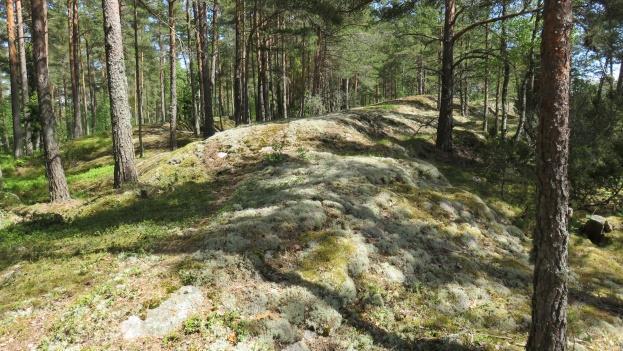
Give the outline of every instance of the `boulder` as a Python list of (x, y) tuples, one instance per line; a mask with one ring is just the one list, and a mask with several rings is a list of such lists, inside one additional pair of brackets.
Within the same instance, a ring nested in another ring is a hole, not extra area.
[(608, 222), (606, 218), (598, 215), (592, 215), (588, 216), (586, 221), (582, 228), (582, 232), (594, 243), (602, 243), (606, 238), (605, 234), (611, 232), (613, 228)]

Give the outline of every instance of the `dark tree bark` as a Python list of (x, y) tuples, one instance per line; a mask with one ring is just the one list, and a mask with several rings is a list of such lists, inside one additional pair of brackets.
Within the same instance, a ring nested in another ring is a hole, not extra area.
[[(191, 0), (185, 0), (186, 29), (187, 33), (187, 45), (189, 74), (188, 75), (189, 84), (191, 89), (191, 115), (194, 125), (194, 132), (196, 136), (201, 135), (201, 122), (198, 111), (197, 106), (195, 78), (195, 64), (192, 49), (193, 27), (191, 23), (191, 12), (190, 7)], [(200, 61), (197, 65), (201, 65)]]
[(456, 8), (456, 4), (455, 0), (445, 0), (445, 10), (443, 36), (443, 46), (441, 76), (442, 81), (439, 118), (437, 129), (436, 147), (440, 150), (447, 152), (452, 151), (453, 147), (452, 137), (453, 123), (452, 107), (453, 103), (453, 73), (453, 53), (454, 45), (453, 36)]
[(83, 129), (80, 105), (80, 82), (79, 84), (80, 70), (79, 62), (80, 58), (79, 37), (79, 23), (78, 0), (68, 0), (68, 15), (69, 39), (69, 53), (71, 76), (72, 104), (73, 108), (73, 127), (72, 134), (73, 138), (78, 138), (82, 137), (84, 133)]
[(545, 0), (544, 5), (544, 23), (541, 48), (541, 85), (540, 120), (537, 139), (537, 196), (536, 227), (534, 235), (535, 262), (534, 275), (534, 286), (532, 302), (532, 321), (526, 350), (535, 351), (563, 351), (567, 349), (566, 343), (568, 279), (568, 209), (569, 192), (568, 175), (569, 141), (569, 113), (571, 44), (570, 35), (573, 28), (572, 21), (572, 2), (568, 0)]
[(209, 137), (215, 134), (214, 120), (213, 95), (216, 77), (216, 65), (218, 46), (218, 24), (220, 9), (218, 0), (215, 0), (212, 8), (211, 43), (211, 49), (209, 55), (204, 58), (204, 66), (203, 71), (204, 77), (205, 93), (203, 98), (205, 107), (204, 124), (205, 124), (204, 137)]
[(91, 102), (91, 111), (92, 121), (91, 119), (92, 124), (91, 128), (95, 134), (97, 130), (97, 98), (96, 93), (95, 80), (93, 76), (91, 61), (91, 48), (89, 44), (88, 38), (85, 37), (87, 73), (89, 82), (89, 86)]
[(21, 96), (21, 103), (22, 115), (24, 120), (25, 142), (25, 151), (27, 155), (32, 155), (33, 151), (32, 129), (32, 125), (28, 106), (30, 98), (29, 89), (29, 85), (27, 73), (26, 50), (25, 46), (24, 29), (21, 0), (15, 0), (15, 4), (17, 20), (17, 29), (19, 54), (20, 68)]
[[(199, 109), (198, 113), (201, 120), (205, 119), (206, 110), (204, 96), (205, 98), (205, 81), (206, 77), (204, 73), (206, 39), (206, 3), (194, 0), (193, 4), (194, 20), (196, 29), (195, 32), (195, 39), (196, 57), (199, 81)], [(202, 131), (205, 133), (205, 127)]]
[(162, 34), (160, 30), (160, 26), (159, 24), (157, 33), (158, 37), (158, 43), (159, 53), (158, 51), (159, 59), (159, 73), (160, 95), (160, 107), (159, 111), (160, 117), (160, 122), (164, 123), (166, 119), (166, 99), (165, 94), (164, 61), (164, 57), (163, 53), (164, 51), (164, 47), (162, 41)]
[[(286, 55), (286, 39), (285, 34), (281, 33), (281, 37), (281, 96), (280, 101), (281, 105), (280, 110), (281, 114), (281, 118), (288, 119), (288, 77), (287, 73), (288, 71)], [(282, 17), (281, 22), (282, 29), (286, 29), (285, 19)], [(348, 89), (347, 87), (346, 95), (348, 96)], [(346, 104), (348, 107), (348, 102)]]
[(40, 116), (43, 133), (43, 139), (44, 155), (49, 193), (51, 202), (60, 202), (70, 200), (69, 190), (62, 165), (59, 148), (54, 136), (54, 119), (49, 83), (47, 48), (47, 0), (31, 0), (32, 27), (33, 43), (33, 57), (35, 65), (35, 74)]
[(21, 157), (23, 152), (23, 138), (21, 124), (20, 98), (18, 76), (19, 78), (19, 64), (17, 55), (15, 22), (14, 5), (13, 0), (6, 0), (7, 22), (8, 44), (8, 49), (10, 77), (10, 88), (11, 104), (13, 128), (13, 154), (15, 158)]
[[(507, 29), (506, 20), (501, 20), (501, 32), (500, 53), (503, 64), (503, 77), (501, 99), (501, 110), (502, 114), (501, 123), (501, 138), (505, 140), (508, 127), (508, 88), (510, 80), (510, 62), (508, 56)], [(504, 0), (502, 3), (502, 16), (507, 16), (507, 2)]]
[(492, 137), (493, 136), (497, 136), (500, 128), (500, 107), (501, 85), (501, 79), (499, 70), (498, 70), (496, 78), (496, 93), (495, 100), (494, 127), (491, 132)]
[(261, 31), (260, 24), (262, 20), (261, 13), (260, 4), (258, 4), (258, 0), (254, 0), (254, 15), (255, 39), (256, 59), (255, 63), (257, 67), (257, 80), (256, 84), (257, 88), (256, 95), (256, 121), (261, 122), (265, 121), (264, 93), (263, 92), (265, 88), (263, 79), (262, 78), (264, 68), (263, 66), (261, 42)]
[[(489, 62), (488, 55), (485, 55), (484, 64), (484, 101), (483, 106), (484, 104), (483, 115), (483, 132), (487, 132), (489, 127), (488, 126), (488, 113), (489, 107), (488, 103), (489, 95), (489, 69), (488, 64)], [(488, 52), (489, 50), (489, 26), (485, 24), (485, 51)]]
[(244, 111), (244, 104), (242, 95), (243, 93), (243, 79), (244, 71), (243, 73), (244, 62), (243, 55), (244, 49), (243, 38), (244, 34), (242, 31), (242, 23), (244, 20), (244, 16), (242, 8), (244, 0), (236, 0), (235, 13), (235, 55), (234, 88), (234, 119), (237, 126), (242, 123)]
[(113, 155), (115, 160), (114, 175), (114, 188), (119, 188), (128, 183), (134, 183), (138, 181), (138, 175), (135, 165), (135, 153), (132, 138), (132, 131), (130, 109), (128, 99), (126, 71), (125, 67), (119, 5), (118, 0), (102, 0), (105, 41), (106, 60), (111, 117), (113, 145)]
[(171, 150), (175, 150), (177, 147), (177, 80), (176, 68), (177, 64), (176, 41), (176, 37), (175, 4), (175, 0), (169, 0), (168, 3), (169, 27), (169, 48), (170, 90), (170, 114), (169, 118), (170, 126), (170, 146)]
[(143, 106), (142, 97), (143, 93), (141, 83), (141, 66), (139, 58), (140, 49), (139, 51), (138, 22), (138, 11), (137, 7), (136, 0), (134, 0), (133, 18), (134, 22), (133, 24), (134, 34), (135, 74), (135, 82), (136, 102), (137, 106), (136, 111), (138, 118), (138, 128), (139, 150), (139, 157), (144, 157), (143, 134), (143, 125), (142, 104)]

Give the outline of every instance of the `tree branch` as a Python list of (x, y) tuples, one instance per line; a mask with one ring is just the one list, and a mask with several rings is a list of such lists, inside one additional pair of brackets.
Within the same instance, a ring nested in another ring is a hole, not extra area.
[(473, 24), (469, 25), (456, 33), (455, 34), (452, 39), (453, 42), (457, 41), (460, 37), (468, 32), (473, 29), (482, 25), (499, 21), (531, 13), (540, 11), (544, 8), (539, 7), (538, 8), (525, 10), (515, 13), (497, 17), (473, 23)]

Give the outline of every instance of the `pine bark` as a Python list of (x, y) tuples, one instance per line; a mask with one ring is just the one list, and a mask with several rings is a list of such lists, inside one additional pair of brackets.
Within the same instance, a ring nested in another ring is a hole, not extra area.
[(143, 134), (143, 114), (142, 108), (143, 104), (142, 100), (143, 93), (141, 83), (141, 66), (139, 56), (140, 51), (139, 48), (138, 23), (138, 12), (136, 0), (134, 0), (133, 16), (134, 21), (133, 25), (134, 33), (135, 79), (136, 102), (137, 106), (136, 110), (138, 121), (139, 156), (141, 159), (144, 155)]
[(234, 118), (236, 125), (242, 124), (243, 114), (243, 109), (244, 109), (242, 96), (243, 92), (242, 81), (243, 83), (243, 61), (242, 52), (244, 51), (242, 27), (243, 16), (242, 7), (242, 0), (236, 0), (235, 13), (235, 55), (234, 88)]
[(450, 152), (453, 148), (452, 136), (453, 124), (453, 114), (452, 116), (454, 82), (453, 71), (453, 54), (454, 44), (453, 37), (456, 8), (456, 4), (455, 0), (445, 0), (445, 9), (443, 35), (441, 86), (440, 109), (437, 130), (436, 146), (440, 151)]
[(89, 82), (89, 87), (91, 102), (90, 106), (91, 110), (91, 128), (94, 133), (97, 132), (97, 100), (95, 83), (95, 79), (93, 75), (91, 60), (91, 48), (89, 44), (88, 38), (85, 38), (86, 54), (87, 73)]
[(214, 114), (213, 99), (216, 75), (216, 63), (218, 47), (218, 23), (220, 12), (220, 8), (218, 0), (214, 0), (212, 11), (211, 38), (211, 49), (208, 55), (204, 59), (205, 64), (203, 69), (205, 77), (204, 82), (205, 85), (204, 90), (205, 93), (203, 98), (205, 107), (204, 122), (205, 126), (204, 131), (204, 137), (209, 137), (215, 134), (214, 119)]
[[(196, 58), (198, 70), (199, 81), (199, 114), (203, 121), (206, 112), (204, 96), (205, 96), (205, 80), (207, 79), (204, 73), (205, 58), (206, 34), (206, 25), (205, 21), (206, 15), (206, 5), (204, 2), (194, 1), (193, 6), (194, 15), (196, 27), (195, 34), (196, 44), (195, 42), (196, 50)], [(202, 132), (206, 132), (204, 128)]]
[(255, 63), (257, 67), (257, 80), (256, 84), (257, 88), (256, 95), (256, 121), (261, 122), (265, 121), (264, 92), (264, 80), (262, 79), (264, 67), (263, 66), (262, 53), (261, 26), (261, 20), (262, 22), (260, 4), (258, 4), (258, 0), (255, 0), (254, 17), (255, 37), (256, 61)]
[(21, 93), (21, 103), (22, 115), (24, 120), (25, 144), (25, 151), (27, 155), (32, 155), (33, 151), (32, 129), (32, 125), (28, 106), (30, 98), (29, 89), (29, 85), (27, 71), (26, 53), (24, 31), (24, 27), (22, 11), (22, 5), (21, 0), (15, 0), (15, 6), (16, 10), (18, 43), (20, 67)]
[(70, 200), (70, 195), (61, 160), (60, 151), (54, 135), (54, 117), (49, 82), (48, 66), (47, 29), (47, 0), (31, 0), (33, 47), (32, 51), (35, 65), (35, 74), (39, 108), (43, 137), (44, 156), (46, 168), (46, 173), (48, 181), (48, 188), (51, 202), (60, 202)]
[[(485, 55), (484, 64), (484, 101), (483, 106), (484, 104), (483, 113), (483, 131), (486, 133), (488, 129), (488, 113), (489, 107), (488, 102), (489, 96), (489, 69), (488, 64), (489, 62), (488, 55)], [(489, 48), (489, 26), (485, 24), (485, 52), (488, 52)]]
[(107, 74), (111, 116), (113, 147), (113, 154), (115, 162), (114, 173), (114, 188), (119, 188), (128, 183), (134, 183), (138, 181), (138, 175), (135, 164), (135, 153), (132, 138), (132, 132), (130, 108), (128, 101), (126, 70), (125, 66), (119, 4), (118, 0), (102, 0), (104, 27)]
[(73, 125), (72, 134), (73, 138), (80, 138), (84, 134), (83, 129), (80, 102), (80, 85), (79, 81), (80, 73), (79, 58), (80, 60), (79, 37), (79, 25), (78, 0), (68, 0), (68, 11), (69, 43), (69, 52), (71, 76), (72, 104), (73, 108)]
[(191, 15), (190, 4), (191, 0), (185, 0), (186, 27), (187, 31), (187, 45), (189, 73), (188, 75), (191, 92), (191, 116), (194, 123), (194, 131), (196, 136), (199, 136), (201, 132), (201, 122), (197, 108), (196, 94), (195, 75), (195, 64), (192, 49), (193, 28), (191, 24)]
[(171, 150), (175, 150), (177, 147), (177, 83), (177, 76), (176, 67), (177, 63), (176, 42), (176, 33), (175, 26), (176, 28), (175, 13), (175, 0), (169, 0), (168, 4), (169, 26), (169, 48), (170, 90), (170, 114), (169, 118), (170, 124), (170, 146)]
[(567, 349), (566, 343), (568, 279), (568, 209), (569, 193), (568, 174), (569, 146), (569, 112), (571, 44), (570, 35), (573, 28), (572, 21), (572, 0), (546, 1), (544, 3), (544, 23), (541, 48), (541, 85), (540, 120), (537, 139), (537, 202), (536, 227), (534, 237), (535, 260), (534, 273), (534, 285), (532, 303), (532, 321), (527, 346), (528, 351), (563, 351)]
[[(502, 114), (501, 119), (501, 138), (505, 140), (508, 127), (508, 90), (510, 79), (510, 62), (508, 56), (507, 30), (506, 21), (501, 20), (501, 40), (500, 53), (503, 64), (503, 77), (501, 99), (501, 110)], [(506, 1), (502, 1), (502, 16), (507, 16), (507, 5)]]
[(8, 43), (9, 68), (10, 78), (10, 88), (11, 104), (13, 128), (13, 154), (15, 158), (21, 157), (23, 152), (23, 138), (21, 124), (20, 98), (18, 76), (19, 78), (19, 66), (17, 54), (16, 40), (15, 19), (14, 5), (13, 0), (6, 0), (7, 23)]
[[(288, 101), (287, 94), (288, 90), (287, 77), (287, 66), (286, 53), (285, 40), (285, 36), (282, 32), (281, 36), (280, 71), (281, 75), (280, 80), (281, 85), (280, 104), (280, 114), (281, 118), (286, 119), (288, 118)], [(282, 17), (281, 22), (282, 29), (286, 30), (285, 29), (285, 22)]]
[(159, 53), (158, 51), (159, 59), (159, 70), (160, 100), (160, 107), (159, 111), (160, 117), (160, 121), (161, 123), (165, 122), (166, 116), (166, 106), (165, 89), (164, 66), (164, 55), (163, 57), (164, 47), (162, 41), (162, 34), (160, 30), (161, 26), (158, 26), (158, 31), (157, 33), (158, 37), (158, 41)]

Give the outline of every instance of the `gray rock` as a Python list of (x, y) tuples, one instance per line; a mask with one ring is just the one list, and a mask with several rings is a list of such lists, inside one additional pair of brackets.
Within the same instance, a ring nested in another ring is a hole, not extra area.
[(157, 308), (148, 311), (145, 320), (141, 320), (138, 316), (131, 316), (119, 325), (124, 339), (129, 340), (147, 336), (164, 336), (181, 326), (183, 322), (187, 319), (204, 304), (204, 297), (201, 290), (192, 286), (185, 286), (175, 292)]
[(606, 233), (612, 232), (612, 226), (608, 223), (607, 219), (601, 216), (597, 215), (592, 215), (587, 217), (587, 222), (582, 226), (582, 231), (592, 242), (596, 243), (600, 243), (604, 242), (606, 238)]

